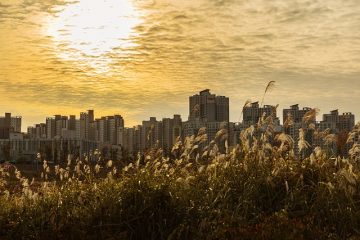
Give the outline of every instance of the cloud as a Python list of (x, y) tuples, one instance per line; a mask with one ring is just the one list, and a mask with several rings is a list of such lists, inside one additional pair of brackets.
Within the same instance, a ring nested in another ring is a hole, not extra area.
[[(350, 111), (350, 101), (360, 101), (360, 83), (358, 79), (360, 66), (360, 18), (358, 14), (360, 6), (356, 0), (337, 1), (289, 0), (201, 0), (197, 1), (183, 0), (149, 0), (135, 1), (137, 23), (125, 40), (119, 37), (101, 54), (95, 57), (81, 51), (81, 46), (88, 50), (86, 41), (75, 45), (66, 40), (59, 43), (47, 29), (53, 22), (48, 20), (58, 18), (65, 9), (78, 3), (58, 0), (36, 1), (7, 1), (0, 3), (0, 86), (7, 101), (15, 94), (20, 97), (17, 102), (50, 107), (60, 105), (68, 109), (82, 110), (88, 106), (93, 106), (104, 111), (121, 111), (135, 122), (151, 115), (170, 116), (174, 113), (181, 113), (186, 120), (188, 96), (208, 87), (215, 93), (231, 97), (233, 120), (238, 120), (241, 105), (248, 98), (255, 99), (260, 96), (266, 83), (271, 80), (279, 82), (279, 87), (266, 100), (286, 106), (297, 102), (306, 104), (319, 103), (326, 109), (336, 105)], [(61, 36), (68, 40), (70, 26), (61, 26)], [(114, 38), (100, 38), (104, 41), (94, 46), (105, 45)], [(63, 58), (62, 53), (72, 58)], [(354, 109), (355, 113), (360, 114), (359, 110)], [(84, 28), (84, 32), (91, 30)]]

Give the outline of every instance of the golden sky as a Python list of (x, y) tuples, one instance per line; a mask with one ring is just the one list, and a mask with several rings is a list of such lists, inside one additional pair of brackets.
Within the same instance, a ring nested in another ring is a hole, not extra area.
[(188, 97), (207, 87), (217, 94), (230, 97), (230, 120), (238, 122), (243, 104), (247, 99), (259, 100), (268, 81), (275, 80), (278, 86), (265, 98), (265, 104), (280, 104), (280, 109), (296, 103), (301, 106), (318, 107), (324, 112), (338, 108), (340, 112), (351, 111), (360, 116), (360, 0), (158, 0), (0, 0), (0, 113), (7, 112), (23, 116), (23, 127), (44, 121), (46, 116), (57, 114), (77, 114), (81, 111), (94, 107), (96, 116), (118, 113), (123, 115), (127, 126), (135, 125), (151, 116), (170, 117), (175, 113), (181, 114), (184, 121), (188, 116)]

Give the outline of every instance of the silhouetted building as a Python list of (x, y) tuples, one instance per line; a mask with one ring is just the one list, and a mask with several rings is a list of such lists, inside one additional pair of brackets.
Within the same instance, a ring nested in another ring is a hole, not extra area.
[(115, 115), (113, 116), (101, 117), (100, 119), (96, 119), (93, 124), (89, 124), (89, 137), (93, 138), (92, 137), (92, 133), (94, 130), (95, 139), (96, 141), (113, 145), (117, 145), (118, 143), (118, 129), (120, 128), (124, 128), (124, 121), (121, 115)]
[(131, 128), (119, 127), (117, 131), (117, 136), (118, 134), (117, 141), (117, 145), (121, 145), (126, 151), (129, 154), (133, 154), (135, 150), (135, 127)]
[(62, 138), (63, 129), (67, 130), (68, 128), (68, 117), (66, 116), (56, 115), (55, 118), (56, 133), (55, 136), (60, 138), (61, 136)]
[(21, 131), (21, 125), (22, 117), (18, 116), (13, 117), (12, 118), (11, 113), (5, 113), (5, 115), (4, 117), (0, 117), (0, 139), (9, 139), (10, 135), (10, 133), (14, 133), (15, 132), (20, 133)]
[(146, 150), (156, 146), (158, 147), (162, 147), (162, 123), (161, 121), (157, 121), (155, 117), (150, 117), (150, 120), (142, 122), (141, 135), (141, 148), (142, 150)]
[(182, 120), (180, 115), (174, 115), (173, 119), (169, 118), (163, 118), (162, 123), (162, 146), (163, 150), (167, 152), (167, 153), (171, 151), (171, 149), (175, 142), (177, 138), (181, 136), (182, 134)]
[(27, 128), (27, 137), (31, 139), (46, 139), (47, 137), (46, 130), (47, 132), (47, 127), (45, 123), (39, 123), (41, 124), (37, 124), (33, 127), (31, 126)]
[(249, 106), (244, 107), (243, 112), (243, 124), (246, 126), (250, 126), (258, 123), (260, 118), (264, 117), (268, 117), (272, 115), (274, 119), (278, 121), (277, 117), (276, 108), (273, 106), (269, 105), (265, 105), (262, 107), (260, 107), (258, 102), (254, 102)]
[[(206, 128), (207, 140), (207, 144), (211, 142), (215, 138), (216, 133), (222, 129), (229, 131), (229, 98), (224, 96), (216, 96), (215, 94), (211, 94), (209, 89), (206, 89), (197, 94), (189, 97), (189, 117), (188, 121), (183, 123), (183, 131), (184, 137), (193, 135), (197, 135), (200, 128)], [(230, 134), (227, 134), (228, 139)]]
[(55, 137), (56, 133), (56, 122), (54, 118), (49, 117), (47, 118), (46, 119), (46, 129), (47, 127), (46, 133), (47, 139), (53, 139)]
[(339, 115), (339, 111), (338, 110), (334, 110), (327, 114), (323, 114), (323, 119), (319, 124), (321, 130), (324, 130), (328, 128), (332, 130), (334, 132), (342, 132), (340, 131), (350, 132), (353, 128), (355, 125), (355, 115), (349, 112)]
[(70, 115), (68, 122), (68, 130), (76, 130), (76, 116), (74, 115)]
[(117, 137), (118, 128), (124, 128), (124, 119), (119, 115), (115, 115), (113, 116), (108, 116), (107, 119), (108, 125), (107, 123), (108, 130), (107, 128), (108, 134), (108, 142), (114, 145), (118, 144), (117, 143)]
[(229, 122), (229, 98), (222, 96), (216, 96), (215, 94), (211, 94), (209, 89), (206, 89), (195, 95), (189, 97), (189, 120), (199, 119), (200, 121), (215, 122)]
[(311, 108), (307, 107), (305, 107), (302, 109), (299, 108), (299, 104), (291, 105), (289, 109), (283, 109), (283, 123), (285, 123), (289, 116), (290, 115), (294, 123), (301, 123), (303, 119), (303, 118), (307, 112), (311, 110)]
[(95, 133), (93, 132), (91, 132), (91, 125), (94, 121), (94, 110), (89, 110), (86, 112), (81, 112), (80, 115), (80, 138), (83, 139), (89, 139), (93, 137), (94, 137)]
[(299, 149), (298, 145), (300, 134), (300, 129), (303, 129), (305, 136), (304, 135), (305, 140), (310, 146), (303, 154), (308, 155), (312, 152), (314, 140), (313, 137), (314, 129), (309, 129), (309, 125), (313, 123), (315, 127), (316, 120), (316, 116), (305, 123), (304, 121), (304, 117), (308, 112), (312, 110), (312, 108), (306, 107), (300, 109), (298, 104), (294, 104), (288, 109), (283, 109), (283, 123), (284, 127), (283, 128), (285, 133), (291, 136), (294, 141), (294, 148), (295, 154), (299, 154)]
[[(305, 129), (309, 123), (305, 124), (303, 121), (305, 114), (311, 110), (313, 108), (305, 107), (301, 109), (300, 109), (298, 104), (296, 104), (289, 107), (291, 108), (288, 109), (283, 109), (283, 116), (284, 132), (292, 137), (295, 142), (295, 146), (296, 144), (299, 138), (299, 131), (300, 127)], [(315, 117), (311, 122), (315, 124), (316, 121)], [(311, 143), (309, 136), (308, 139)]]

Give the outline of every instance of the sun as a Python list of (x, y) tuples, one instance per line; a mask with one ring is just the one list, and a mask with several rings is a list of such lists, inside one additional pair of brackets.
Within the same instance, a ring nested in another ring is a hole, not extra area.
[(61, 9), (53, 16), (49, 18), (46, 30), (46, 34), (52, 39), (54, 48), (57, 56), (63, 59), (73, 61), (83, 65), (85, 64), (99, 72), (108, 71), (107, 67), (111, 62), (109, 55), (114, 48), (121, 49), (125, 49), (132, 46), (131, 36), (136, 34), (133, 30), (136, 25), (140, 23), (141, 19), (138, 13), (130, 0), (82, 0), (72, 3), (70, 3)]

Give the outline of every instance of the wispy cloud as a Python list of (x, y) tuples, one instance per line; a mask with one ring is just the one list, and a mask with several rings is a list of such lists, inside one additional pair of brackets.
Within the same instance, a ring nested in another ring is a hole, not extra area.
[[(133, 123), (151, 115), (168, 116), (174, 113), (180, 113), (187, 119), (187, 96), (203, 88), (210, 88), (216, 93), (230, 96), (232, 100), (231, 118), (238, 121), (241, 105), (246, 99), (259, 99), (267, 82), (275, 79), (280, 84), (266, 100), (274, 103), (281, 103), (280, 107), (298, 102), (305, 105), (320, 105), (325, 111), (335, 106), (346, 111), (352, 110), (359, 115), (360, 111), (351, 102), (360, 102), (360, 16), (360, 5), (357, 0), (294, 0), (240, 0), (153, 0), (131, 1), (139, 19), (126, 39), (119, 39), (119, 44), (111, 43), (111, 47), (95, 57), (87, 55), (68, 41), (79, 41), (68, 36), (70, 27), (65, 25), (58, 29), (68, 40), (56, 44), (56, 38), (46, 30), (52, 22), (47, 19), (57, 19), (68, 7), (76, 5), (79, 1), (57, 0), (36, 1), (20, 0), (3, 0), (0, 5), (0, 91), (6, 103), (20, 106), (25, 103), (29, 105), (52, 106), (60, 105), (64, 108), (79, 111), (90, 106), (109, 111), (119, 111)], [(73, 59), (61, 58), (61, 53), (68, 53), (77, 58)], [(95, 66), (101, 66), (106, 71), (98, 72)], [(104, 44), (114, 38), (103, 38)], [(78, 46), (89, 44), (85, 41)], [(129, 44), (120, 44), (126, 40)], [(18, 96), (14, 103), (13, 96)]]

